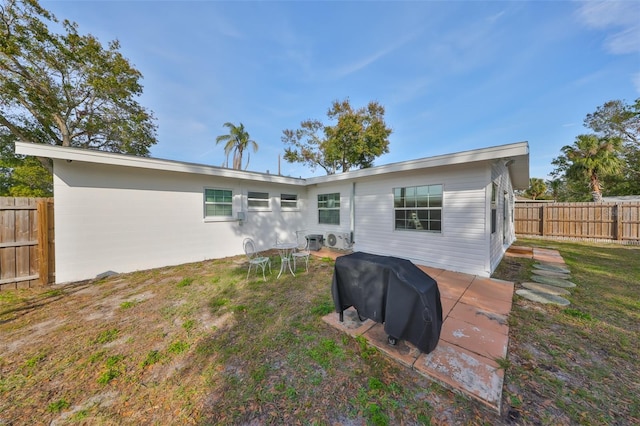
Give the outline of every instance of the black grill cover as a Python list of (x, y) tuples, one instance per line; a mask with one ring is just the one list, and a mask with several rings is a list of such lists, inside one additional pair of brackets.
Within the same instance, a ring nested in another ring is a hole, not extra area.
[(384, 324), (385, 332), (391, 337), (409, 341), (425, 354), (434, 350), (438, 342), (442, 325), (442, 309), (439, 290), (436, 281), (408, 260), (392, 257), (375, 255), (361, 252), (357, 252), (352, 254), (338, 257), (335, 264), (332, 286), (332, 294), (336, 312), (340, 314), (341, 321), (343, 311), (352, 306), (357, 310), (359, 315)]

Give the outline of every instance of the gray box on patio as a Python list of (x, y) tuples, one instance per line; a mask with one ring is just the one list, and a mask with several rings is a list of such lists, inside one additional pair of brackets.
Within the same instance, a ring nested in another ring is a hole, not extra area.
[(319, 251), (322, 247), (324, 238), (322, 234), (311, 234), (306, 236), (307, 241), (308, 239), (309, 246), (309, 250)]

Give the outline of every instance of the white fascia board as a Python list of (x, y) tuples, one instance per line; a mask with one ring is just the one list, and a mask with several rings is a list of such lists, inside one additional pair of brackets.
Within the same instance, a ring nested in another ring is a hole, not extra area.
[(431, 157), (406, 161), (330, 175), (315, 177), (306, 179), (307, 184), (317, 184), (344, 180), (348, 180), (397, 172), (412, 171), (436, 167), (484, 161), (494, 161), (499, 159), (514, 160), (509, 169), (513, 169), (512, 176), (520, 187), (526, 174), (526, 189), (529, 179), (529, 152), (528, 141), (510, 144)]
[(16, 142), (14, 151), (18, 154), (35, 156), (61, 160), (94, 163), (148, 169), (206, 175), (236, 179), (293, 185), (305, 186), (306, 183), (304, 179), (224, 168), (200, 164), (120, 154), (94, 150), (56, 146), (42, 144), (22, 142)]
[(237, 170), (200, 164), (112, 153), (100, 151), (22, 142), (16, 142), (15, 153), (63, 160), (105, 164), (168, 171), (216, 176), (236, 179), (302, 186), (342, 181), (397, 172), (415, 171), (422, 169), (483, 161), (510, 160), (509, 171), (515, 189), (526, 189), (529, 184), (529, 148), (527, 142), (523, 142), (455, 153), (395, 163), (347, 172), (304, 179)]

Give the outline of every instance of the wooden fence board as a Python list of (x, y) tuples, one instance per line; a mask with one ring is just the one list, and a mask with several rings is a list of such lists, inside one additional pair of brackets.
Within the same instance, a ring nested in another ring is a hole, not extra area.
[[(53, 200), (41, 198), (22, 198), (0, 197), (0, 289), (30, 287), (35, 285), (46, 284), (53, 281), (54, 274), (52, 253), (53, 249)], [(44, 228), (39, 230), (39, 223), (42, 217), (37, 213), (41, 210), (44, 217)], [(41, 251), (45, 254), (44, 258), (40, 258)], [(45, 250), (40, 249), (44, 244)]]
[[(29, 234), (31, 228), (29, 210), (14, 210), (15, 220), (15, 241), (19, 243), (24, 243), (29, 241)], [(29, 247), (23, 245), (15, 248), (16, 264), (15, 276), (18, 277), (29, 276), (31, 259)], [(25, 206), (27, 203), (20, 200), (16, 200), (16, 206)]]
[(48, 213), (46, 204), (38, 204), (37, 214), (38, 218), (38, 232), (39, 236), (38, 255), (39, 275), (44, 284), (48, 283), (49, 276), (48, 271), (49, 246), (47, 237), (48, 233)]
[[(11, 243), (15, 242), (15, 217), (14, 210), (0, 210), (0, 243), (11, 242)], [(0, 250), (0, 280), (15, 277), (15, 247), (6, 247), (1, 249)], [(9, 205), (13, 205), (15, 203), (8, 201)]]
[(516, 203), (514, 221), (517, 235), (560, 237), (567, 238), (614, 240), (628, 242), (640, 242), (640, 203)]

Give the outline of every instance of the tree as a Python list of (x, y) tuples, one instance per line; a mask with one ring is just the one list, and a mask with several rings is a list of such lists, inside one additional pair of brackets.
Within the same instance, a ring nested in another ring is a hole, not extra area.
[(557, 179), (548, 180), (545, 184), (550, 192), (551, 198), (556, 201), (565, 201), (566, 184), (564, 180), (559, 178)]
[(525, 195), (529, 197), (533, 200), (535, 200), (547, 192), (547, 187), (543, 179), (537, 178), (530, 178), (530, 182), (529, 186), (525, 191)]
[[(245, 129), (243, 124), (241, 122), (238, 127), (227, 121), (223, 126), (229, 128), (229, 133), (224, 135), (220, 135), (216, 137), (216, 144), (222, 142), (226, 143), (224, 148), (226, 157), (225, 167), (228, 167), (228, 162), (229, 156), (233, 151), (233, 169), (241, 170), (243, 153), (249, 148), (252, 148), (255, 153), (258, 149), (258, 145), (254, 140), (250, 139), (250, 135)], [(247, 152), (247, 162), (245, 166), (245, 170), (247, 169), (251, 153)]]
[(620, 138), (622, 142), (622, 157), (624, 164), (620, 172), (616, 174), (605, 176), (603, 180), (607, 186), (608, 192), (614, 195), (635, 195), (640, 194), (640, 97), (630, 106), (623, 101), (617, 100), (609, 101), (597, 108), (596, 112), (587, 115), (584, 125), (593, 130), (599, 135)]
[(585, 126), (597, 133), (609, 137), (617, 137), (621, 139), (625, 145), (640, 145), (640, 98), (638, 98), (633, 105), (628, 105), (620, 100), (615, 100), (609, 101), (598, 107), (594, 113), (588, 114), (584, 121)]
[(556, 176), (564, 174), (568, 180), (580, 181), (587, 184), (586, 187), (590, 188), (593, 200), (599, 202), (602, 198), (602, 177), (608, 174), (618, 173), (622, 167), (622, 161), (620, 157), (621, 139), (614, 137), (610, 138), (598, 136), (594, 134), (578, 135), (574, 144), (565, 146), (561, 149), (564, 154), (551, 161), (556, 167), (552, 174)]
[(33, 197), (49, 197), (53, 195), (53, 185), (51, 173), (35, 158), (16, 155), (14, 150), (15, 136), (0, 128), (0, 196)]
[(5, 129), (19, 140), (63, 146), (87, 148), (145, 156), (149, 155), (149, 147), (156, 143), (156, 128), (152, 114), (140, 105), (135, 98), (143, 92), (139, 79), (143, 76), (120, 54), (118, 41), (111, 41), (106, 50), (94, 36), (78, 34), (77, 24), (64, 20), (62, 24), (64, 34), (55, 34), (49, 31), (48, 24), (59, 23), (55, 16), (40, 6), (36, 0), (5, 0), (0, 7), (0, 129)]
[(383, 154), (388, 153), (389, 137), (392, 131), (384, 122), (384, 108), (376, 102), (370, 102), (367, 107), (354, 110), (347, 99), (340, 102), (335, 100), (327, 113), (328, 119), (337, 121), (334, 126), (324, 125), (319, 120), (308, 120), (301, 122), (301, 128), (296, 130), (284, 130), (281, 140), (288, 146), (285, 150), (284, 159), (292, 163), (297, 162), (309, 165), (313, 171), (318, 166), (322, 167), (328, 174), (334, 174), (339, 170), (345, 172), (355, 168), (367, 168), (372, 166), (375, 159)]

